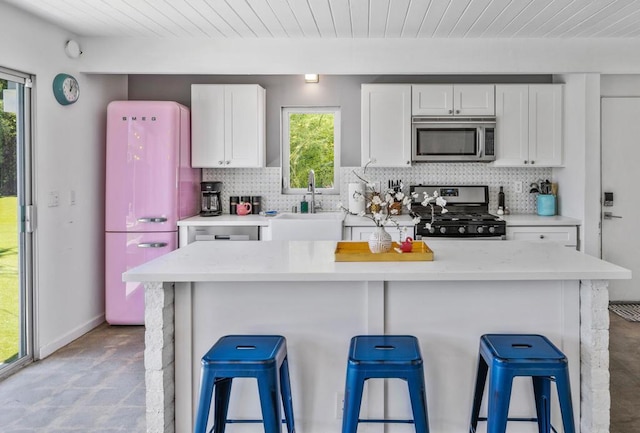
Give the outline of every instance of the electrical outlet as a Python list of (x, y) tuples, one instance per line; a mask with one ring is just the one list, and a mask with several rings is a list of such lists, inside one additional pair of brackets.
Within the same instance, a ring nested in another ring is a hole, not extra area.
[(337, 420), (342, 419), (343, 415), (344, 401), (344, 396), (345, 398), (344, 392), (337, 392), (335, 396), (335, 403), (336, 405), (335, 410), (335, 414)]
[(514, 189), (516, 193), (522, 193), (523, 191), (523, 182), (521, 181), (516, 181), (514, 185)]
[(55, 207), (59, 206), (59, 192), (54, 190), (49, 192), (48, 205), (48, 207)]

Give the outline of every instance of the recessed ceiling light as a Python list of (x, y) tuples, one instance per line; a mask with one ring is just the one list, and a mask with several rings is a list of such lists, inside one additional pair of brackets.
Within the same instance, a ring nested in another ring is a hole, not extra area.
[(306, 74), (304, 75), (305, 79), (305, 82), (308, 83), (318, 83), (319, 81), (319, 75), (317, 74)]

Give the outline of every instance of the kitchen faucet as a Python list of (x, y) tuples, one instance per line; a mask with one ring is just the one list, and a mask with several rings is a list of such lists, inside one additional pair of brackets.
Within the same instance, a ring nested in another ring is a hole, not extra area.
[(310, 171), (309, 169), (308, 180), (308, 190), (311, 194), (311, 200), (309, 208), (309, 212), (312, 213), (316, 213), (316, 205), (315, 201), (316, 189), (315, 173), (313, 169), (312, 168)]

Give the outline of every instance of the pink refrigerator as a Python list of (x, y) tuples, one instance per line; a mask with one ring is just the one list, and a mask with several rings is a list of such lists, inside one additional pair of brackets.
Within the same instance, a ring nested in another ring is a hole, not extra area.
[(122, 272), (173, 250), (177, 247), (177, 220), (198, 214), (198, 191), (201, 171), (190, 167), (190, 116), (188, 108), (175, 102), (157, 101), (115, 101), (108, 104), (107, 115), (105, 225), (105, 306), (107, 323), (114, 325), (144, 325), (144, 284), (122, 282)]

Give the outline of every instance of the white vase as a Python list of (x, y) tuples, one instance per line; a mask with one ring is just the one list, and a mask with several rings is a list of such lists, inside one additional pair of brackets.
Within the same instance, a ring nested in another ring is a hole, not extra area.
[(370, 236), (368, 242), (370, 251), (373, 253), (384, 253), (390, 251), (392, 244), (392, 239), (390, 234), (386, 231), (384, 227), (376, 227), (374, 231)]

